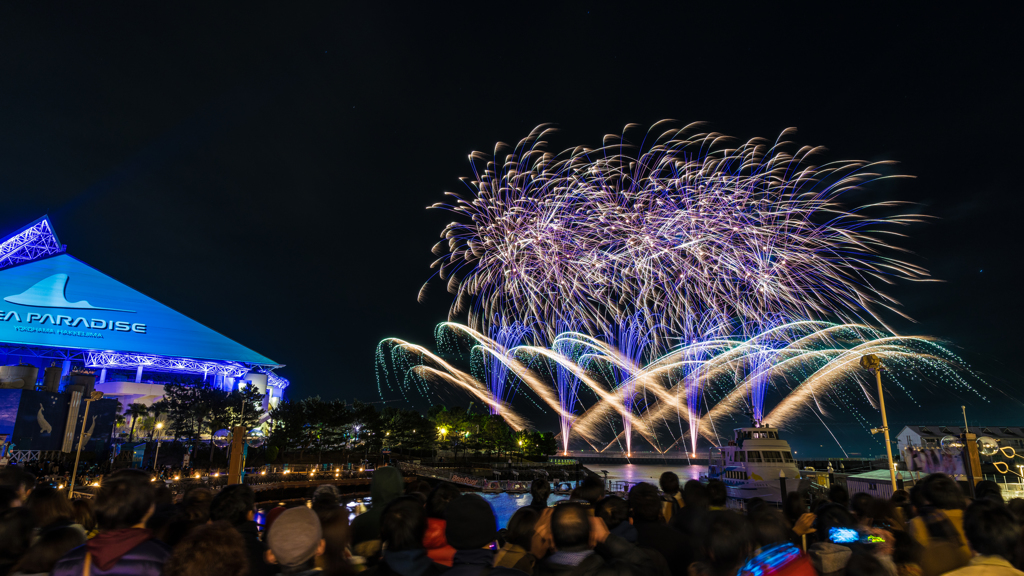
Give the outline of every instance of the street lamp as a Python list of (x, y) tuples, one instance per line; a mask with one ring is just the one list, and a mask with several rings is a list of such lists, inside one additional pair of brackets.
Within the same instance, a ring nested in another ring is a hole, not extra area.
[(887, 453), (888, 464), (893, 492), (897, 491), (897, 484), (887, 421), (881, 377), (882, 364), (878, 356), (871, 354), (861, 356), (860, 363), (861, 367), (875, 373), (878, 390), (879, 403), (882, 420), (882, 429), (872, 429), (872, 433), (883, 432)]
[(154, 459), (154, 471), (157, 472), (157, 467), (160, 445), (160, 436), (162, 432), (163, 422), (158, 422), (155, 426), (157, 430), (157, 446)]
[(69, 484), (69, 490), (68, 499), (73, 498), (74, 487), (82, 448), (82, 444), (84, 437), (85, 425), (88, 415), (89, 408), (92, 401), (103, 399), (103, 392), (94, 390), (89, 397), (85, 400), (86, 404), (82, 422), (82, 428), (77, 448), (75, 464), (71, 480)]

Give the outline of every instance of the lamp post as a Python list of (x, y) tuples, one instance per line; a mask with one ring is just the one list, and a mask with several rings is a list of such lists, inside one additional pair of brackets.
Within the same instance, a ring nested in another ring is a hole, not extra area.
[(82, 442), (84, 438), (85, 425), (88, 415), (89, 408), (92, 401), (102, 399), (104, 393), (94, 390), (86, 400), (86, 404), (82, 422), (82, 428), (77, 448), (75, 464), (69, 486), (68, 498), (71, 499), (73, 497), (73, 493), (82, 447)]
[(154, 472), (158, 472), (157, 465), (158, 467), (158, 460), (160, 445), (160, 437), (162, 433), (163, 422), (158, 422), (155, 426), (157, 430), (157, 446), (154, 459)]
[(887, 453), (887, 459), (893, 493), (897, 490), (897, 484), (887, 421), (881, 377), (882, 363), (876, 355), (870, 354), (861, 357), (860, 362), (861, 367), (875, 373), (877, 383), (879, 403), (882, 420), (882, 426), (881, 430), (873, 428), (872, 433), (883, 432)]

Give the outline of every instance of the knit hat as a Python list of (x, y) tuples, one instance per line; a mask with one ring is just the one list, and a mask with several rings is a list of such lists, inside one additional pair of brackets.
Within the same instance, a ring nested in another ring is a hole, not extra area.
[(300, 506), (286, 510), (280, 514), (274, 522), (267, 537), (267, 543), (280, 565), (288, 567), (299, 566), (314, 557), (322, 538), (322, 531), (319, 519), (313, 511), (304, 506)]
[(451, 501), (445, 508), (445, 516), (446, 524), (445, 533), (448, 543), (457, 550), (465, 550), (480, 549), (497, 538), (496, 518), (490, 504), (477, 494), (465, 494)]

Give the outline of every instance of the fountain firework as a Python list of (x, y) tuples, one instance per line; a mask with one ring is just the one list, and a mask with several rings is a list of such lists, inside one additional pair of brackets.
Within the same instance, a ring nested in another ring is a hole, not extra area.
[[(834, 407), (849, 410), (866, 429), (871, 425), (856, 406), (877, 401), (858, 363), (863, 354), (877, 354), (887, 366), (885, 376), (890, 390), (916, 403), (915, 392), (906, 383), (973, 393), (985, 400), (980, 388), (987, 386), (950, 351), (931, 338), (893, 335), (866, 325), (805, 321), (781, 324), (752, 337), (710, 337), (681, 345), (631, 372), (632, 389), (605, 376), (631, 362), (616, 346), (579, 332), (558, 333), (550, 348), (524, 345), (501, 351), (490, 338), (466, 326), (447, 322), (437, 328), (449, 347), (457, 340), (469, 351), (481, 346), (500, 359), (542, 409), (557, 414), (562, 428), (562, 444), (565, 451), (574, 437), (601, 451), (623, 439), (625, 433), (608, 426), (622, 418), (638, 436), (662, 453), (690, 436), (690, 452), (696, 452), (698, 436), (716, 443), (716, 424), (753, 410), (751, 389), (757, 386), (775, 389), (782, 398), (770, 410), (762, 406), (763, 418), (784, 429), (806, 410), (824, 416)], [(438, 384), (464, 391), (495, 409), (517, 430), (529, 423), (511, 404), (494, 400), (487, 385), (422, 347), (392, 338), (378, 345), (378, 373), (382, 392), (399, 390), (406, 398), (413, 390), (428, 397), (439, 391)], [(667, 443), (660, 439), (670, 428), (670, 419), (688, 419), (688, 431)], [(704, 403), (710, 409), (695, 419), (693, 404)], [(634, 394), (633, 410), (626, 410), (626, 394)], [(571, 376), (559, 378), (559, 368)], [(544, 367), (555, 364), (555, 371)]]

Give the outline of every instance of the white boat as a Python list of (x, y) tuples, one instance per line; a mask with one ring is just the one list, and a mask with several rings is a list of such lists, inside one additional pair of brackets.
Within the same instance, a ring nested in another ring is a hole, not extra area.
[(719, 479), (725, 483), (730, 497), (745, 500), (758, 497), (770, 502), (782, 502), (781, 477), (787, 478), (787, 491), (796, 491), (800, 481), (800, 473), (788, 442), (780, 438), (778, 429), (755, 421), (754, 426), (734, 429), (734, 439), (724, 446), (712, 448), (709, 455), (708, 479)]

